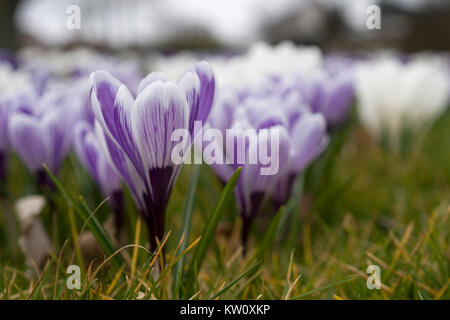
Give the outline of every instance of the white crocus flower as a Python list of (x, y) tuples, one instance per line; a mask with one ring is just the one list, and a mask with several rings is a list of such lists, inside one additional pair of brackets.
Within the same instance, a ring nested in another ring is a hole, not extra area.
[(386, 136), (390, 145), (397, 149), (401, 146), (401, 135), (407, 130), (414, 133), (428, 125), (443, 112), (448, 104), (449, 83), (442, 60), (429, 56), (423, 56), (414, 58), (405, 64), (392, 57), (386, 57), (368, 62), (361, 63), (356, 70), (356, 94), (358, 101), (358, 110), (361, 121), (375, 138), (379, 140)]
[[(293, 76), (298, 73), (305, 74), (309, 74), (315, 72), (321, 68), (322, 64), (322, 53), (318, 47), (297, 46), (290, 42), (284, 42), (274, 46), (262, 42), (253, 44), (246, 53), (230, 56), (201, 56), (201, 58), (206, 60), (210, 63), (220, 87), (248, 88), (252, 87), (256, 87), (263, 84), (269, 76), (278, 76), (283, 78)], [(183, 52), (171, 56), (157, 55), (149, 57), (148, 62), (149, 70), (163, 72), (176, 78), (180, 76), (184, 70), (185, 65), (195, 62), (199, 58), (194, 52)]]
[(240, 55), (227, 59), (213, 59), (210, 61), (220, 85), (238, 87), (251, 87), (258, 86), (270, 76), (281, 76), (279, 77), (291, 76), (297, 73), (301, 73), (308, 74), (319, 69), (322, 64), (322, 53), (318, 47), (295, 46), (292, 42), (283, 42), (276, 46), (271, 46), (265, 43), (257, 43), (252, 46), (246, 54)]
[(28, 73), (14, 70), (12, 68), (9, 64), (0, 63), (0, 100), (3, 100), (11, 98), (23, 92), (24, 90), (29, 88), (32, 84), (31, 76)]

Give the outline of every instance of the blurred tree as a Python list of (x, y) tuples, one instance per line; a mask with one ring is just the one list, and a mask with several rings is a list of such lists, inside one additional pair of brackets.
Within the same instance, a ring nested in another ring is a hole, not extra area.
[(16, 49), (18, 47), (17, 34), (16, 29), (14, 23), (14, 15), (15, 9), (20, 0), (2, 0), (0, 3), (0, 48), (12, 49)]

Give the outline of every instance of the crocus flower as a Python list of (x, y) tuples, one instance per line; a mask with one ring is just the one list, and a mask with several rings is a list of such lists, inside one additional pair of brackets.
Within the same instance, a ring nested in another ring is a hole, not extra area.
[(348, 117), (350, 109), (352, 105), (354, 95), (353, 82), (353, 69), (345, 69), (333, 73), (323, 70), (319, 70), (311, 74), (300, 73), (293, 76), (282, 78), (272, 77), (262, 87), (265, 92), (275, 92), (282, 95), (285, 95), (291, 92), (298, 92), (301, 96), (304, 103), (310, 106), (312, 112), (316, 113), (320, 113), (325, 117), (328, 131), (335, 129), (341, 125)]
[[(289, 196), (294, 178), (303, 172), (307, 166), (311, 162), (323, 151), (327, 144), (326, 123), (323, 115), (311, 113), (309, 107), (303, 104), (301, 96), (295, 91), (284, 96), (274, 93), (263, 95), (259, 92), (255, 93), (248, 93), (243, 100), (239, 99), (240, 94), (231, 90), (226, 90), (219, 94), (216, 106), (208, 122), (209, 126), (218, 129), (225, 135), (226, 129), (236, 133), (236, 141), (227, 141), (225, 145), (220, 145), (224, 158), (228, 159), (228, 163), (218, 163), (210, 162), (213, 169), (222, 181), (227, 181), (237, 167), (242, 166), (241, 176), (235, 190), (235, 196), (239, 210), (243, 219), (242, 241), (245, 247), (251, 223), (254, 217), (258, 214), (265, 199), (271, 197), (277, 207), (285, 203)], [(268, 142), (267, 150), (272, 160), (277, 162), (278, 170), (269, 174), (263, 174), (261, 169), (271, 164), (267, 161), (254, 164), (248, 162), (251, 155), (259, 154), (259, 148), (263, 142)], [(245, 141), (245, 154), (244, 161), (240, 161), (236, 158), (237, 148), (239, 141)], [(279, 142), (275, 145), (271, 145), (271, 136), (277, 136)], [(255, 134), (246, 134), (241, 132), (254, 128)], [(231, 143), (233, 149), (226, 148)]]
[(360, 119), (374, 138), (380, 141), (384, 141), (391, 148), (398, 151), (402, 149), (402, 135), (407, 131), (416, 135), (420, 132), (444, 111), (448, 104), (449, 98), (448, 94), (449, 86), (449, 81), (443, 67), (443, 62), (437, 58), (429, 56), (411, 58), (406, 62), (402, 62), (393, 57), (378, 58), (361, 64), (357, 67), (356, 78), (356, 91), (358, 103), (358, 111)]
[(52, 172), (57, 174), (66, 155), (71, 146), (73, 133), (73, 127), (79, 118), (81, 110), (81, 100), (68, 99), (64, 94), (64, 89), (58, 86), (57, 87), (31, 102), (27, 100), (28, 104), (18, 104), (10, 114), (9, 122), (8, 133), (12, 147), (22, 159), (30, 171), (36, 175), (41, 185), (44, 184), (51, 184), (43, 167), (44, 162)]
[[(231, 87), (238, 90), (247, 89), (258, 87), (265, 82), (267, 78), (274, 76), (281, 77), (291, 76), (300, 72), (307, 74), (313, 73), (320, 69), (322, 64), (322, 54), (320, 48), (313, 46), (297, 46), (291, 42), (286, 41), (274, 46), (261, 42), (254, 43), (248, 51), (242, 54), (229, 54), (201, 56), (209, 62), (214, 72), (217, 82), (220, 87)], [(148, 65), (153, 70), (163, 70), (167, 73), (178, 76), (184, 71), (184, 66), (194, 61), (198, 60), (198, 55), (193, 52), (184, 52), (168, 56), (164, 55), (158, 55), (150, 57)]]
[(8, 155), (9, 143), (8, 132), (9, 120), (9, 115), (14, 105), (18, 104), (21, 101), (27, 96), (33, 92), (33, 87), (31, 77), (25, 72), (14, 70), (12, 66), (8, 63), (1, 62), (0, 65), (0, 180), (4, 181), (6, 177), (6, 167)]
[(123, 195), (120, 180), (117, 174), (110, 164), (106, 156), (92, 125), (83, 120), (75, 124), (74, 133), (74, 148), (79, 159), (83, 165), (97, 182), (103, 194), (109, 198), (111, 206), (115, 215), (116, 234), (119, 238), (122, 223), (123, 221)]
[(147, 224), (149, 234), (151, 249), (155, 250), (157, 246), (157, 239), (162, 240), (164, 229), (164, 218), (171, 191), (182, 165), (172, 162), (171, 153), (176, 143), (171, 140), (172, 133), (178, 129), (186, 129), (192, 134), (194, 121), (205, 121), (209, 114), (214, 99), (215, 83), (211, 69), (205, 61), (194, 65), (181, 77), (177, 83), (166, 80), (162, 73), (151, 73), (140, 82), (135, 100), (128, 88), (115, 78), (105, 71), (98, 71), (91, 74), (90, 79), (92, 108), (97, 122), (97, 131), (106, 150), (111, 163), (129, 188)]
[(328, 74), (325, 72), (317, 73), (314, 77), (310, 77), (306, 82), (310, 81), (310, 84), (300, 85), (300, 92), (302, 90), (307, 103), (311, 106), (313, 112), (323, 114), (327, 122), (328, 129), (333, 129), (339, 126), (347, 119), (352, 103), (354, 94), (353, 83), (353, 72), (350, 70), (344, 70), (332, 75)]
[(322, 61), (322, 54), (319, 48), (314, 46), (297, 46), (291, 42), (286, 41), (274, 46), (262, 42), (253, 44), (245, 54), (233, 56), (228, 58), (217, 57), (210, 60), (220, 86), (231, 86), (237, 89), (245, 89), (260, 86), (267, 78), (272, 76), (281, 77), (291, 76), (300, 72), (308, 74), (313, 73), (320, 69)]

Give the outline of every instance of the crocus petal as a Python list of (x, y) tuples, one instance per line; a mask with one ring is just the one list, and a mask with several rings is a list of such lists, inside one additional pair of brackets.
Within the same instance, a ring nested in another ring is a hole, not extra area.
[(98, 182), (103, 193), (108, 196), (112, 196), (117, 192), (121, 191), (121, 184), (119, 179), (114, 170), (111, 166), (107, 160), (105, 156), (100, 156), (97, 162), (97, 169), (96, 169), (98, 177)]
[(186, 100), (188, 104), (189, 108), (189, 118), (188, 129), (191, 135), (194, 129), (194, 121), (198, 121), (200, 119), (197, 119), (199, 108), (199, 103), (200, 95), (199, 97), (200, 85), (200, 81), (197, 75), (192, 72), (188, 72), (180, 79), (178, 84), (185, 94)]
[(42, 165), (47, 161), (47, 150), (46, 145), (42, 139), (43, 131), (37, 119), (29, 115), (23, 114), (15, 114), (11, 116), (9, 124), (9, 136), (13, 147), (31, 171), (36, 172), (42, 169)]
[(152, 185), (151, 178), (151, 170), (174, 166), (171, 160), (171, 152), (176, 143), (171, 140), (172, 134), (176, 129), (187, 129), (188, 123), (188, 106), (183, 91), (174, 83), (157, 81), (148, 86), (138, 96), (132, 109), (131, 116), (132, 130), (147, 179)]
[(96, 120), (95, 125), (95, 131), (103, 151), (109, 162), (116, 173), (126, 184), (130, 190), (135, 202), (143, 209), (143, 201), (142, 197), (145, 189), (144, 177), (139, 174), (131, 161), (126, 154), (115, 141), (105, 134), (100, 124)]
[[(190, 91), (189, 96), (193, 98), (191, 99), (188, 98), (188, 103), (190, 103), (190, 108), (189, 129), (193, 126), (194, 121), (198, 121), (205, 122), (212, 108), (215, 96), (215, 81), (212, 70), (208, 63), (204, 61), (202, 61), (191, 66), (189, 71), (195, 73), (199, 81), (199, 87), (198, 91), (194, 92)], [(196, 84), (192, 83), (196, 80), (190, 79), (190, 86), (187, 87), (190, 89), (195, 88)], [(196, 94), (198, 94), (198, 99), (196, 98)]]
[(76, 125), (74, 129), (74, 148), (79, 159), (83, 165), (91, 174), (95, 179), (98, 179), (97, 164), (99, 156), (98, 153), (99, 148), (98, 139), (93, 132), (92, 127), (87, 123), (82, 121)]
[(149, 74), (146, 77), (140, 81), (138, 88), (138, 94), (140, 94), (147, 86), (156, 81), (160, 81), (165, 82), (167, 81), (166, 75), (160, 72), (153, 72)]
[(354, 90), (353, 87), (352, 74), (349, 72), (341, 72), (338, 74), (323, 81), (322, 86), (322, 90), (317, 103), (318, 109), (325, 117), (329, 126), (334, 127), (343, 122), (346, 118), (349, 112), (353, 98), (353, 94)]
[(211, 127), (219, 129), (224, 135), (227, 129), (231, 127), (233, 120), (233, 115), (235, 108), (239, 107), (240, 101), (238, 93), (237, 91), (231, 88), (226, 88), (221, 90), (217, 96), (217, 101), (215, 102), (215, 106), (211, 112), (208, 121), (210, 123)]
[(130, 111), (134, 101), (133, 97), (125, 85), (105, 71), (97, 71), (91, 74), (90, 81), (91, 103), (95, 117), (104, 128), (105, 132), (113, 139), (117, 142), (120, 147), (125, 151), (138, 170), (142, 169), (139, 157), (138, 159), (135, 143), (132, 137), (130, 119)]
[[(252, 209), (252, 194), (267, 194), (271, 193), (283, 172), (289, 167), (290, 159), (289, 160), (290, 146), (288, 133), (285, 127), (281, 126), (275, 126), (268, 129), (261, 130), (256, 137), (249, 139), (246, 163), (243, 167), (239, 183), (239, 187), (237, 192), (241, 194), (241, 201), (245, 201), (240, 206), (244, 209), (244, 215), (252, 215), (257, 213)], [(268, 153), (271, 156), (269, 164), (262, 164), (261, 154), (259, 154), (257, 164), (251, 164), (248, 155), (258, 154), (262, 145), (266, 145)], [(275, 170), (269, 174), (267, 170), (270, 165)], [(276, 144), (272, 144), (272, 136), (278, 140)], [(263, 170), (265, 167), (266, 171)]]
[(72, 125), (70, 117), (66, 118), (62, 109), (54, 109), (45, 113), (40, 122), (43, 132), (41, 139), (43, 139), (47, 146), (47, 165), (56, 172), (70, 148), (72, 141)]
[(293, 149), (292, 170), (298, 173), (305, 169), (307, 165), (323, 151), (327, 145), (328, 142), (328, 138), (326, 134), (326, 121), (322, 114), (305, 114), (298, 122), (295, 126), (292, 133), (293, 145)]

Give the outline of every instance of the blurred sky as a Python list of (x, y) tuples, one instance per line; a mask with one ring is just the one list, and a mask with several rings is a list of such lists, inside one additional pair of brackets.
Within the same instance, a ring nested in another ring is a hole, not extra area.
[[(259, 40), (267, 40), (275, 42), (290, 38), (296, 42), (316, 42), (321, 45), (351, 40), (352, 41), (374, 37), (374, 32), (366, 28), (367, 15), (366, 10), (369, 4), (378, 4), (382, 6), (382, 31), (377, 36), (384, 38), (406, 36), (414, 30), (413, 23), (422, 14), (440, 14), (444, 20), (450, 21), (448, 13), (450, 5), (449, 0), (280, 0), (274, 1), (258, 0), (85, 0), (21, 0), (13, 13), (16, 29), (20, 33), (22, 41), (37, 43), (47, 46), (65, 46), (79, 43), (105, 46), (113, 48), (142, 47), (177, 47), (192, 46), (198, 48), (207, 47), (244, 48)], [(65, 26), (68, 16), (66, 12), (68, 5), (77, 4), (81, 10), (81, 30), (70, 30)], [(404, 34), (398, 34), (403, 30)]]

